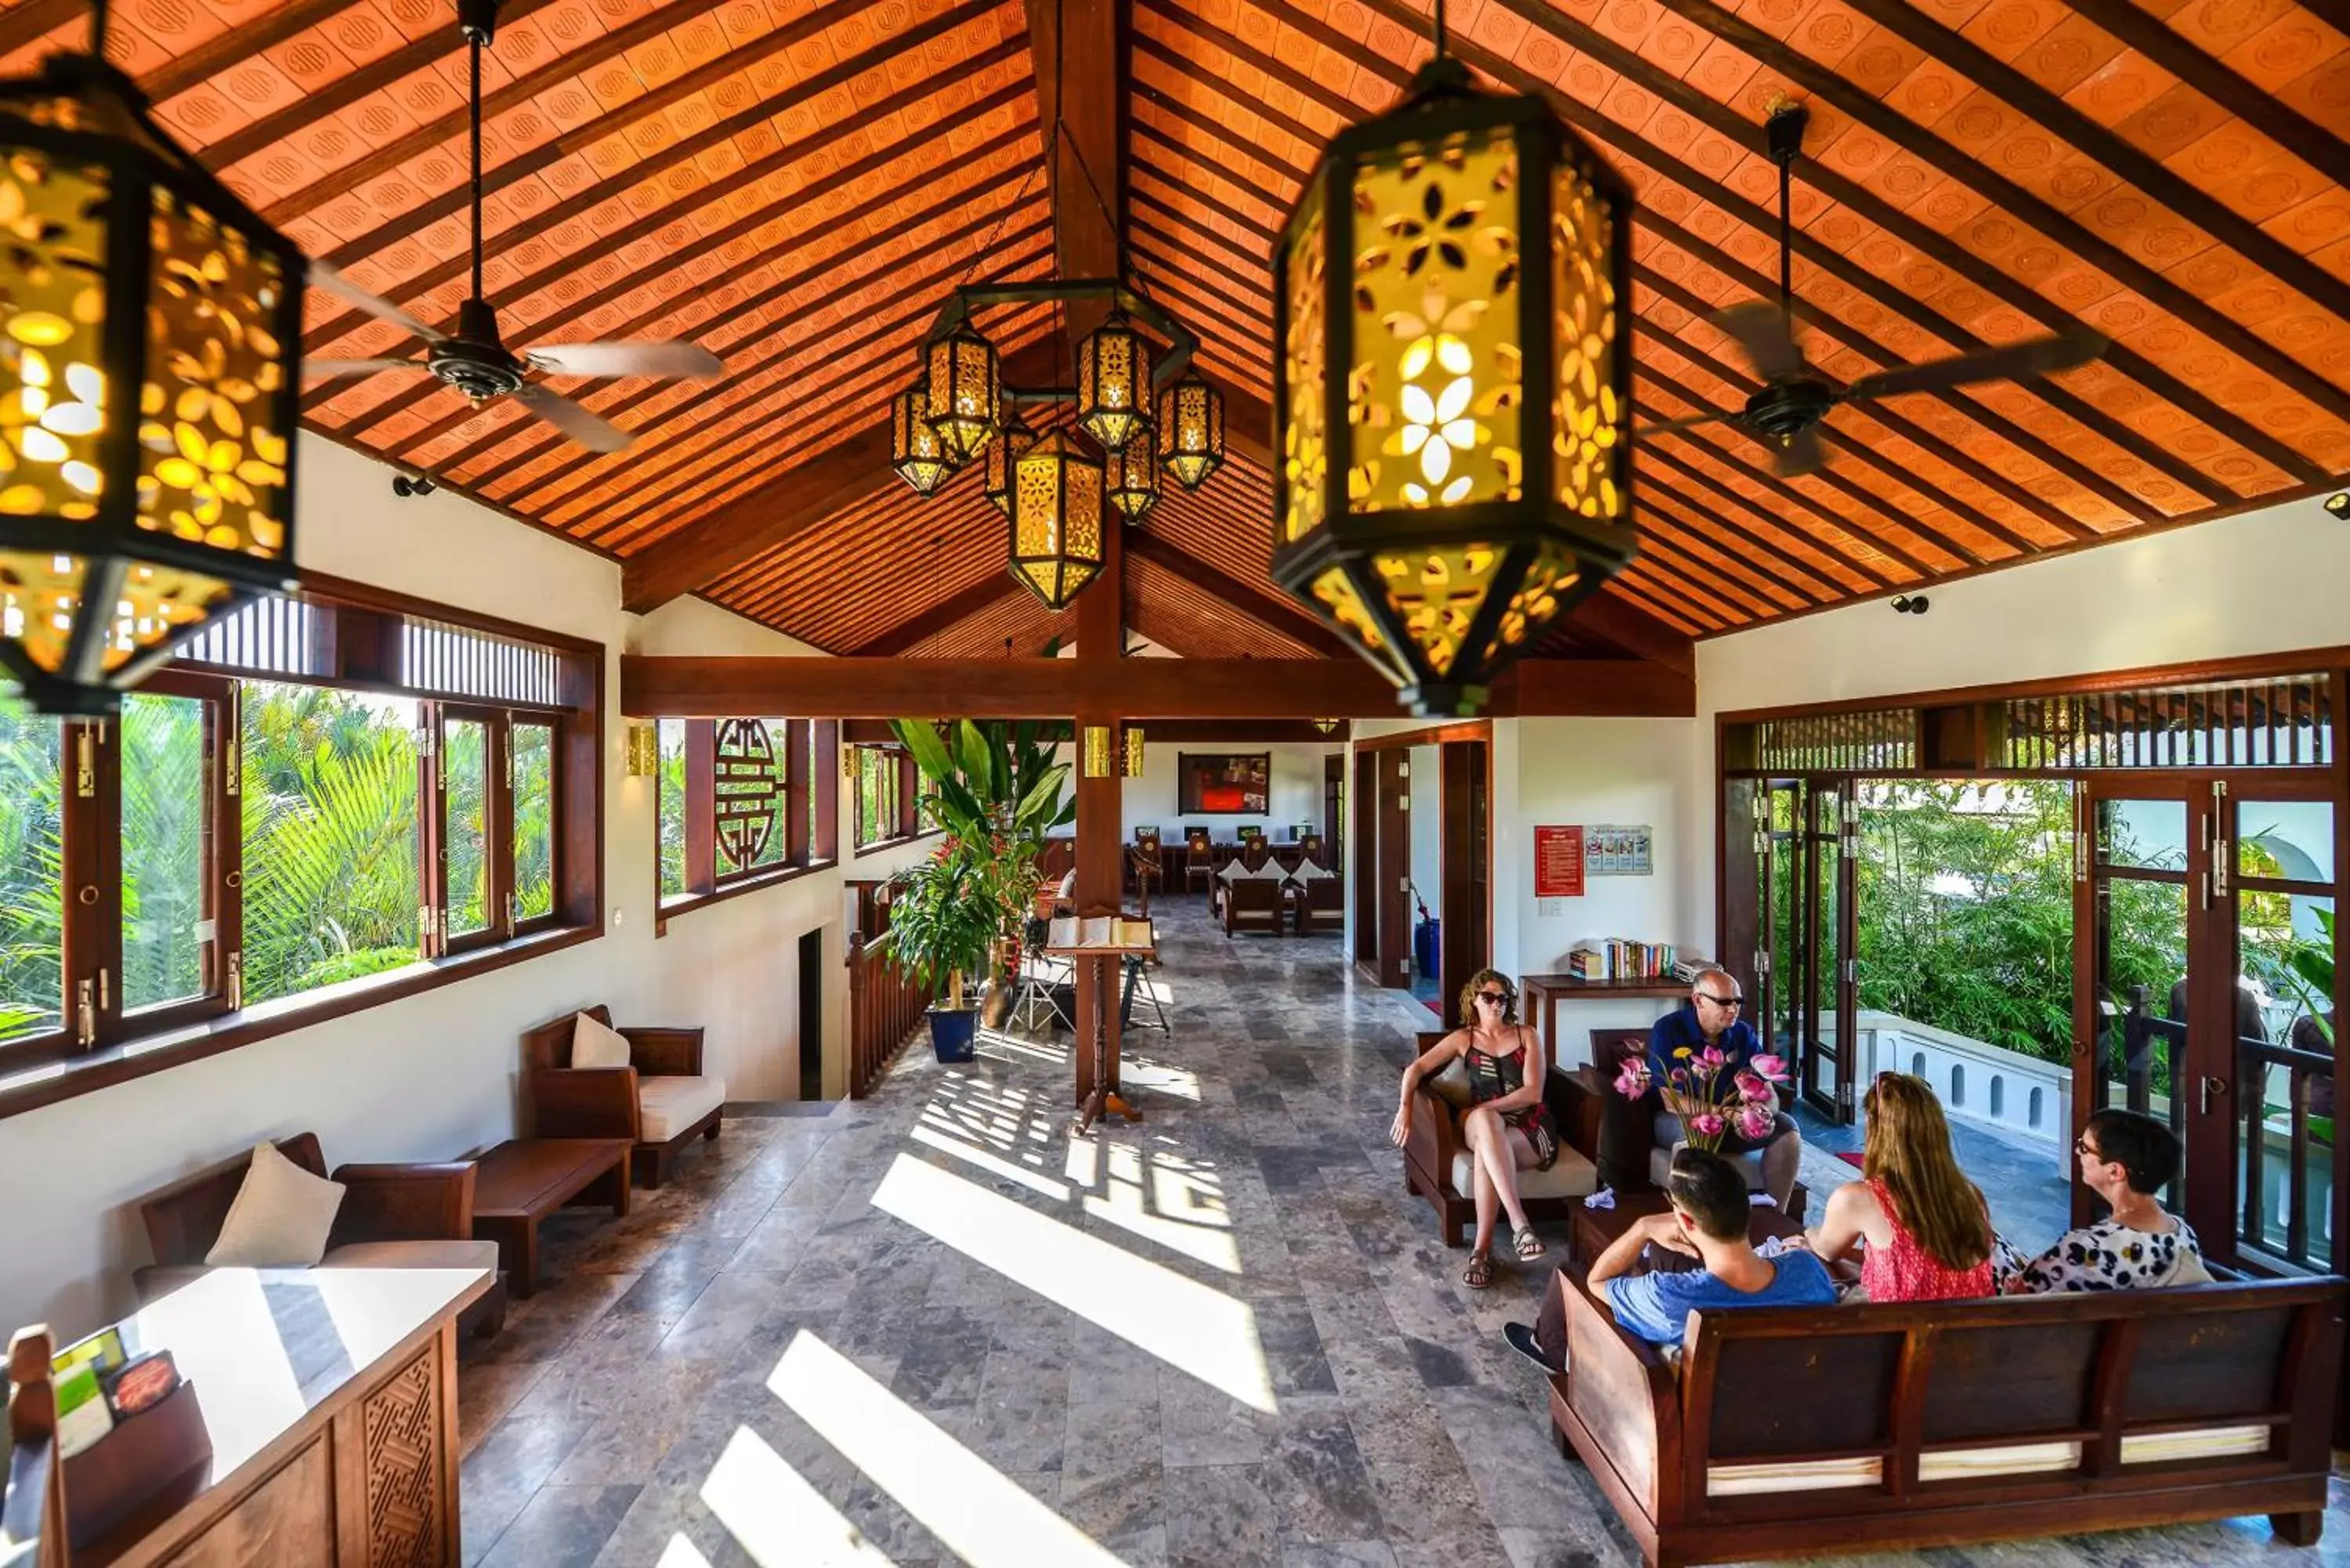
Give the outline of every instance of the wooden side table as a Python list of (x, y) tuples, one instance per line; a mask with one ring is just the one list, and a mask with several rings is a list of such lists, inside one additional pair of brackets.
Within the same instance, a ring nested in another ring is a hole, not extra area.
[(515, 1139), (500, 1144), (477, 1158), (473, 1193), (473, 1228), (475, 1238), (496, 1241), (512, 1295), (524, 1299), (535, 1293), (538, 1223), (577, 1197), (611, 1205), (616, 1219), (627, 1216), (630, 1202), (629, 1158), (633, 1145), (626, 1138), (586, 1139)]

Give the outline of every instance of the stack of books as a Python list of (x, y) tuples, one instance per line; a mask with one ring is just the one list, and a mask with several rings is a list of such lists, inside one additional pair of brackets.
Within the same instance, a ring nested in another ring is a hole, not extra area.
[(1683, 969), (1693, 971), (1693, 961), (1678, 961), (1673, 945), (1610, 938), (1580, 944), (1567, 954), (1565, 972), (1580, 981), (1684, 978)]

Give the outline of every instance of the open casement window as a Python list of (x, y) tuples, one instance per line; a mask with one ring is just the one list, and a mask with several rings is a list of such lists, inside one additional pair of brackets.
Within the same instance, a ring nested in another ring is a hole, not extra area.
[(0, 1068), (60, 1059), (69, 1071), (43, 1077), (42, 1098), (112, 1082), (301, 1024), (308, 992), (331, 1014), (377, 1001), (370, 976), (402, 994), (442, 981), (424, 962), (548, 932), (595, 933), (600, 910), (601, 648), (317, 576), (299, 597), (260, 600), (192, 639), (108, 721), (58, 721), (0, 699)]
[(724, 892), (745, 889), (831, 861), (837, 854), (837, 792), (830, 772), (837, 743), (837, 722), (771, 718), (659, 721), (658, 890), (664, 916)]
[(856, 843), (860, 849), (913, 836), (919, 830), (918, 809), (919, 774), (910, 754), (897, 746), (864, 745), (854, 747), (857, 796)]

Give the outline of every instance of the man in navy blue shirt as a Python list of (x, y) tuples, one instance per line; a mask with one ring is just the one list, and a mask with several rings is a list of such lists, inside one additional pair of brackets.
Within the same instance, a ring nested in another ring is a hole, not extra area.
[[(1740, 1015), (1745, 1000), (1736, 979), (1719, 968), (1708, 968), (1695, 976), (1689, 1003), (1654, 1024), (1648, 1049), (1648, 1066), (1654, 1084), (1667, 1084), (1679, 1050), (1697, 1051), (1712, 1044), (1730, 1057), (1730, 1064), (1715, 1082), (1717, 1096), (1731, 1096), (1737, 1074), (1748, 1068), (1763, 1049), (1752, 1026)], [(1733, 1127), (1724, 1137), (1721, 1147), (1726, 1155), (1762, 1149), (1764, 1189), (1783, 1210), (1797, 1179), (1802, 1139), (1791, 1116), (1776, 1111), (1771, 1132), (1760, 1140), (1747, 1139)], [(1659, 1147), (1670, 1147), (1684, 1137), (1679, 1118), (1659, 1109), (1652, 1129)]]

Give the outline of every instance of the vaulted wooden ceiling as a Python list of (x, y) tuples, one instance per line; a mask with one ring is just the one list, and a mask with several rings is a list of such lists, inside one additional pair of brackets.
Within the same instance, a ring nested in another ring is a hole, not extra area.
[[(1836, 410), (1824, 472), (1784, 480), (1761, 441), (1721, 424), (1642, 440), (1635, 458), (1642, 556), (1608, 597), (1545, 644), (1556, 655), (1638, 651), (1645, 627), (1700, 635), (2326, 486), (2350, 455), (2350, 7), (2325, 0), (1464, 0), (1450, 9), (1457, 51), (1492, 84), (1542, 94), (1633, 186), (1638, 405), (1647, 420), (1739, 404), (1756, 383), (1709, 314), (1773, 287), (1775, 181), (1760, 127), (1775, 102), (1802, 101), (1814, 118), (1794, 186), (1797, 310), (1808, 355), (1838, 379), (2082, 324), (2113, 340), (2101, 362), (2066, 374)], [(691, 590), (832, 652), (990, 655), (1070, 636), (1003, 575), (1003, 526), (968, 474), (924, 502), (885, 474), (884, 408), (947, 289), (965, 278), (1049, 276), (1055, 246), (1038, 99), (1050, 74), (1019, 0), (508, 0), (486, 77), (487, 286), (512, 346), (580, 337), (692, 337), (726, 359), (720, 383), (563, 380), (558, 386), (641, 437), (628, 454), (593, 456), (501, 400), (478, 412), (436, 383), (381, 376), (315, 384), (305, 403), (312, 426), (628, 563), (632, 606)], [(1269, 587), (1270, 242), (1326, 137), (1390, 101), (1428, 46), (1415, 0), (1117, 0), (1125, 29), (1118, 168), (1102, 171), (1137, 278), (1194, 327), (1235, 410), (1232, 462), (1199, 494), (1170, 493), (1129, 544), (1125, 623), (1174, 652), (1206, 658), (1313, 658), (1336, 643)], [(448, 318), (465, 290), (464, 57), (449, 0), (119, 0), (113, 52), (158, 100), (161, 118), (303, 246), (429, 320)], [(81, 0), (17, 0), (0, 8), (0, 47), (16, 68), (84, 31)], [(401, 331), (313, 293), (309, 350), (339, 358), (403, 351)], [(1007, 354), (1065, 356), (1053, 317), (1036, 308), (984, 322)]]

